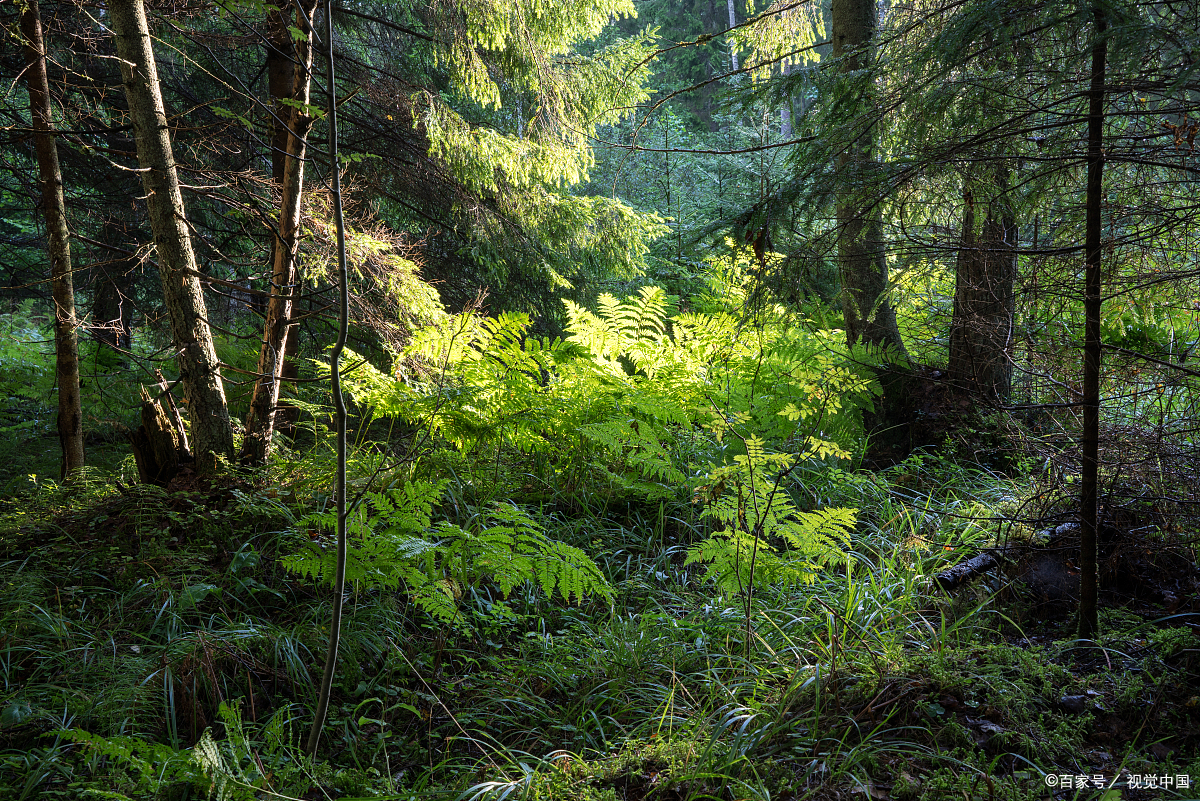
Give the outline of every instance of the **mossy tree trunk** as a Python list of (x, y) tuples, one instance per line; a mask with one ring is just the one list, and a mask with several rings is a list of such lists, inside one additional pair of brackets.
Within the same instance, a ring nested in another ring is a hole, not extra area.
[(216, 456), (233, 457), (233, 437), (227, 405), (188, 224), (171, 145), (168, 125), (145, 10), (141, 0), (111, 0), (108, 6), (133, 129), (171, 330), (186, 395), (196, 457), (202, 470), (211, 468)]
[(54, 322), (58, 400), (57, 428), (62, 452), (61, 479), (84, 465), (84, 453), (77, 332), (71, 259), (62, 176), (54, 134), (45, 49), (39, 10), (36, 0), (26, 0), (21, 13), (20, 24), (26, 59), (25, 75), (30, 106), (51, 269), (52, 296), (55, 308)]

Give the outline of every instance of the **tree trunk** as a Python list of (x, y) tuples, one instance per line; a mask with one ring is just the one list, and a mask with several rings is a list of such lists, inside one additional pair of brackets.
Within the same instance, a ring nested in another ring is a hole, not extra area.
[(130, 350), (131, 340), (132, 306), (125, 296), (122, 284), (106, 271), (98, 273), (93, 283), (94, 291), (91, 331), (97, 341), (113, 349)]
[(306, 748), (308, 755), (315, 757), (326, 716), (337, 665), (345, 590), (348, 537), (347, 466), (347, 409), (342, 391), (340, 371), (340, 360), (346, 344), (349, 322), (349, 301), (347, 255), (340, 171), (338, 163), (338, 123), (331, 0), (325, 0), (327, 79), (327, 100), (329, 169), (338, 255), (339, 322), (337, 339), (331, 354), (331, 390), (336, 416), (337, 469), (335, 490), (337, 511), (337, 552), (334, 582), (334, 601), (330, 627), (330, 636), (314, 720)]
[[(298, 325), (289, 325), (285, 346), (284, 359), (281, 374), (281, 385), (291, 385), (294, 391), (298, 384), (299, 371), (298, 366), (300, 329)], [(275, 428), (291, 437), (295, 437), (295, 427), (300, 417), (300, 409), (286, 400), (281, 400), (277, 405)], [(293, 302), (293, 309), (297, 308)]]
[[(285, 14), (280, 9), (268, 12), (268, 49), (266, 62), (268, 78), (268, 89), (272, 104), (271, 128), (272, 132), (272, 178), (279, 186), (283, 187), (292, 108), (284, 103), (284, 99), (293, 99), (298, 57)], [(298, 374), (299, 329), (291, 324), (287, 330), (281, 376), (283, 383), (295, 387)], [(284, 402), (276, 406), (275, 428), (290, 433), (298, 420), (299, 412), (295, 406)], [(274, 231), (271, 242), (271, 265), (275, 263), (275, 252), (281, 241)], [(291, 284), (299, 288), (298, 274), (294, 272)], [(265, 319), (265, 304), (262, 310)]]
[[(132, 281), (130, 275), (136, 268), (136, 260), (130, 256), (119, 255), (115, 248), (106, 261), (92, 266), (92, 279), (93, 301), (90, 330), (97, 341), (113, 349), (128, 351), (132, 345), (132, 323), (134, 307), (130, 294)], [(111, 219), (104, 221), (100, 235), (102, 242), (121, 249), (128, 244), (119, 225)]]
[[(266, 126), (272, 132), (269, 140), (273, 182), (279, 187), (283, 185), (289, 129), (292, 109), (284, 102), (292, 98), (293, 76), (293, 54), (294, 48), (289, 27), (289, 18), (283, 9), (268, 6), (266, 17), (267, 29), (264, 39), (266, 51), (265, 68), (267, 77), (269, 101)], [(267, 300), (264, 295), (255, 293), (250, 296), (249, 306), (257, 314), (266, 317)], [(268, 247), (270, 254), (269, 265), (273, 267), (275, 259), (275, 249), (279, 243), (278, 228), (272, 230)], [(253, 279), (250, 283), (252, 289), (260, 288)]]
[[(784, 99), (783, 104), (780, 109), (780, 137), (781, 141), (785, 141), (791, 138), (792, 134), (792, 121), (791, 117), (792, 109), (792, 101), (790, 93), (786, 93)], [(790, 72), (789, 68), (786, 64), (781, 67), (781, 75), (785, 80)]]
[(232, 457), (233, 438), (218, 360), (215, 351), (173, 155), (165, 111), (145, 11), (141, 0), (110, 0), (109, 8), (136, 144), (172, 334), (188, 405), (196, 456), (202, 471), (215, 467), (215, 456)]
[[(297, 45), (293, 42), (289, 28), (289, 17), (282, 9), (271, 8), (267, 13), (266, 52), (266, 69), (270, 99), (270, 114), (272, 179), (282, 185), (287, 158), (290, 120), (294, 109), (285, 102), (292, 99), (296, 75)], [(307, 49), (311, 50), (307, 43), (300, 43)]]
[[(728, 12), (729, 28), (734, 28), (737, 24), (736, 19), (735, 0), (727, 0), (727, 8)], [(736, 73), (739, 69), (739, 63), (735, 44), (730, 39), (730, 49), (732, 70)]]
[[(852, 134), (836, 164), (840, 187), (837, 203), (838, 259), (844, 324), (848, 345), (860, 343), (890, 347), (901, 360), (907, 358), (893, 309), (886, 295), (888, 281), (877, 168), (872, 151), (876, 125), (873, 92), (868, 80), (858, 87), (846, 86), (850, 95), (844, 124)], [(909, 372), (896, 364), (885, 364), (878, 374), (883, 394), (872, 409), (864, 412), (864, 429), (868, 432), (871, 458), (892, 461), (911, 450), (909, 418)], [(833, 0), (831, 8), (832, 54), (847, 82), (857, 79), (851, 75), (870, 66), (877, 19), (875, 0)]]
[[(313, 119), (306, 110), (284, 105), (277, 96), (273, 103), (278, 117), (285, 108), (289, 111), (288, 120), (281, 186), (280, 228), (273, 244), (273, 264), (270, 296), (267, 305), (263, 339), (257, 369), (259, 373), (246, 423), (246, 436), (242, 454), (242, 460), (252, 463), (264, 463), (269, 454), (279, 396), (290, 321), (298, 275), (296, 267), (304, 183), (304, 163), (308, 133)], [(288, 89), (288, 97), (307, 106), (309, 101), (313, 55), (311, 19), (316, 7), (315, 0), (302, 0), (296, 12), (297, 27), (306, 34), (306, 38), (295, 43), (291, 85)], [(283, 26), (282, 34), (287, 35), (286, 19), (280, 14), (272, 14), (269, 22)], [(273, 140), (273, 170), (277, 166), (276, 154), (280, 133), (277, 128)], [(270, 82), (272, 92), (281, 86), (278, 75), (273, 75)], [(272, 45), (282, 44), (277, 32), (271, 36)]]
[[(843, 305), (847, 342), (852, 345), (860, 341), (875, 345), (889, 345), (905, 353), (893, 310), (886, 297), (887, 271), (882, 232), (882, 212), (873, 185), (876, 170), (873, 160), (873, 120), (863, 124), (853, 118), (873, 113), (870, 91), (865, 84), (855, 105), (861, 112), (847, 119), (847, 125), (859, 125), (862, 130), (839, 158), (837, 168), (843, 188), (837, 203), (838, 259), (843, 287)], [(865, 69), (870, 64), (872, 43), (877, 24), (875, 0), (832, 0), (832, 50), (834, 59), (840, 59), (841, 73), (852, 73)]]
[(36, 0), (26, 0), (20, 21), (26, 59), (26, 79), (33, 129), (51, 267), (52, 294), (55, 308), (56, 381), (59, 389), (57, 426), (62, 454), (60, 478), (65, 479), (84, 464), (84, 452), (77, 334), (69, 237), (66, 219), (62, 177), (52, 125), (52, 113), (40, 14)]
[(1078, 614), (1078, 637), (1092, 640), (1098, 631), (1097, 533), (1098, 529), (1098, 467), (1101, 343), (1101, 285), (1104, 113), (1106, 66), (1106, 18), (1098, 2), (1094, 8), (1094, 36), (1089, 90), (1085, 240), (1085, 326), (1083, 370), (1083, 427), (1081, 447), (1080, 548), (1080, 598)]
[[(1016, 225), (1013, 213), (1002, 197), (987, 202), (985, 214), (979, 233), (975, 233), (975, 199), (969, 186), (964, 191), (963, 226), (955, 273), (956, 286), (949, 344), (948, 376), (993, 403), (1005, 403), (1011, 391), (1012, 373), (1010, 350), (1015, 299), (1013, 288), (1017, 269)], [(999, 184), (1002, 194), (1005, 181), (1001, 174)]]

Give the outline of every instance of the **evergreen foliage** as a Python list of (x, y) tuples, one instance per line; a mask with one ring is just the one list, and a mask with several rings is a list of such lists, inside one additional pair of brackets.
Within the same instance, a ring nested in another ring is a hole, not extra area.
[[(547, 285), (555, 292), (577, 290), (580, 283), (616, 275), (630, 277), (642, 271), (648, 243), (661, 233), (661, 221), (612, 197), (579, 197), (566, 190), (586, 179), (594, 163), (591, 138), (598, 126), (621, 118), (645, 101), (652, 39), (646, 30), (592, 44), (613, 21), (637, 16), (631, 0), (605, 0), (599, 3), (492, 2), (384, 4), (341, 17), (345, 39), (381, 63), (398, 66), (355, 102), (344, 151), (370, 156), (356, 172), (387, 201), (380, 207), (383, 218), (398, 228), (426, 231), (432, 221), (442, 227), (426, 240), (438, 259), (425, 265), (426, 277), (447, 280), (443, 293), (457, 307), (469, 302), (478, 284), (490, 288), (502, 307), (554, 313)], [(402, 58), (380, 44), (399, 41), (410, 47)], [(413, 165), (412, 150), (422, 151), (422, 164)]]
[[(76, 264), (89, 466), (68, 482), (54, 482), (52, 335), (26, 107), (17, 91), (0, 100), (0, 242), (9, 258), (0, 273), (0, 544), (0, 797), (242, 801), (257, 798), (794, 798), (888, 795), (923, 800), (1044, 797), (1047, 778), (1086, 770), (1122, 784), (1133, 774), (1199, 775), (1195, 635), (1175, 626), (1200, 610), (1193, 538), (1200, 501), (1198, 254), (1196, 3), (838, 3), (880, 13), (869, 57), (847, 71), (830, 58), (831, 5), (768, 0), (364, 0), (333, 5), (331, 45), (339, 110), (351, 288), (349, 492), (333, 490), (329, 398), (317, 359), (328, 343), (335, 240), (323, 118), (315, 107), (293, 317), (303, 368), (271, 461), (202, 478), (184, 470), (170, 486), (136, 485), (121, 426), (135, 423), (140, 385), (162, 366), (180, 409), (156, 274), (105, 15), (80, 4), (46, 5), (48, 67)], [(151, 31), (208, 306), (233, 409), (255, 384), (260, 297), (280, 201), (269, 165), (278, 99), (276, 3), (220, 1), (210, 15), (191, 5), (153, 3)], [(1101, 291), (1097, 469), (1102, 511), (1098, 650), (1086, 649), (1066, 620), (1080, 594), (1077, 543), (1083, 194), (1089, 47), (1108, 46), (1102, 97), (1104, 204), (1091, 204)], [(864, 198), (890, 279), (878, 297), (894, 305), (911, 359), (893, 450), (865, 431), (900, 350), (846, 345), (839, 299), (837, 203)], [(1012, 396), (992, 407), (948, 369), (960, 281), (982, 254), (1004, 255), (1013, 275), (983, 293), (1012, 304), (998, 328)], [(350, 506), (345, 625), (327, 626), (337, 500)], [(316, 690), (314, 663), (340, 630), (342, 657)], [(292, 738), (316, 719), (324, 747), (314, 760)], [(18, 87), (25, 63), (9, 38), (0, 69)], [(1104, 38), (1093, 36), (1093, 5), (1108, 17)], [(11, 32), (20, 4), (0, 11)]]

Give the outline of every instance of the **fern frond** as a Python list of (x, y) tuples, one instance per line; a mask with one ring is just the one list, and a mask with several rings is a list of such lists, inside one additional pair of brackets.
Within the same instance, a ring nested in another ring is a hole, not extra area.
[[(505, 596), (527, 581), (534, 581), (549, 598), (557, 594), (566, 601), (581, 600), (586, 594), (612, 598), (612, 591), (596, 565), (580, 550), (546, 537), (535, 517), (514, 504), (499, 504), (480, 517), (481, 528), (472, 532), (447, 522), (431, 525), (432, 509), (445, 488), (445, 482), (409, 482), (399, 488), (371, 496), (367, 507), (373, 515), (361, 525), (360, 536), (347, 547), (346, 577), (353, 585), (364, 587), (406, 588), (414, 602), (439, 620), (450, 622), (457, 613), (457, 604), (467, 588), (491, 580)], [(336, 554), (317, 543), (311, 543), (280, 560), (286, 569), (318, 582), (331, 583)], [(313, 515), (315, 522), (328, 522), (328, 515)]]
[[(179, 751), (165, 744), (130, 736), (105, 737), (80, 729), (58, 729), (50, 733), (66, 741), (78, 744), (135, 773), (139, 780), (137, 797), (158, 797), (171, 784), (186, 782), (196, 788), (207, 787), (215, 793), (219, 801), (230, 801), (235, 798), (234, 789), (225, 783), (211, 782), (197, 756), (197, 750)], [(114, 799), (127, 799), (124, 795), (114, 792), (108, 793), (96, 792), (92, 796)], [(240, 797), (247, 797), (247, 793), (241, 792)]]

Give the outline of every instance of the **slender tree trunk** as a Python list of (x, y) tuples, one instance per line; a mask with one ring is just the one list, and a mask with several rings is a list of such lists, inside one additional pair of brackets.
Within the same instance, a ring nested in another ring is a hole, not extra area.
[(94, 296), (92, 311), (92, 331), (96, 340), (114, 350), (130, 350), (131, 344), (133, 303), (125, 296), (128, 290), (128, 280), (121, 280), (108, 271), (99, 271), (93, 282)]
[[(287, 17), (281, 9), (268, 12), (268, 48), (266, 64), (273, 115), (271, 119), (272, 139), (272, 178), (282, 189), (286, 164), (292, 109), (284, 100), (297, 99), (295, 92), (297, 64), (303, 62), (290, 33)], [(299, 328), (295, 325), (288, 325), (284, 349), (284, 360), (281, 372), (282, 381), (295, 387), (298, 373)], [(292, 431), (298, 419), (298, 409), (293, 405), (281, 401), (276, 407), (275, 426), (277, 430)], [(272, 234), (271, 265), (275, 264), (275, 251), (281, 243), (280, 237)], [(293, 259), (293, 272), (289, 285), (299, 288), (298, 272)], [(303, 45), (312, 48), (307, 42)]]
[[(300, 330), (298, 325), (292, 324), (288, 328), (284, 352), (284, 359), (281, 371), (281, 385), (289, 385), (295, 390), (299, 374), (298, 367)], [(300, 412), (298, 407), (286, 400), (281, 399), (277, 405), (275, 423), (275, 429), (291, 436), (295, 436), (295, 426), (298, 421)], [(295, 284), (299, 290), (298, 276)], [(297, 307), (293, 301), (293, 311)]]
[(133, 128), (168, 313), (183, 385), (186, 392), (195, 451), (201, 469), (212, 469), (215, 456), (233, 456), (233, 439), (224, 390), (211, 332), (171, 146), (169, 132), (143, 0), (109, 0), (109, 10)]
[(326, 715), (337, 664), (346, 576), (347, 546), (347, 410), (342, 392), (339, 363), (347, 340), (349, 309), (348, 274), (343, 207), (338, 158), (338, 140), (336, 91), (331, 0), (325, 0), (327, 63), (327, 115), (329, 122), (329, 166), (337, 239), (339, 295), (339, 323), (337, 339), (331, 355), (331, 389), (336, 412), (337, 466), (336, 484), (337, 522), (337, 552), (333, 612), (331, 618), (330, 637), (314, 721), (306, 747), (309, 756), (315, 756)]
[[(791, 138), (792, 134), (792, 100), (789, 92), (785, 95), (783, 104), (780, 109), (780, 137), (781, 141), (785, 141)], [(790, 71), (786, 63), (781, 69), (781, 76), (786, 79)]]
[[(735, 0), (727, 0), (727, 8), (728, 12), (729, 28), (734, 28), (737, 24), (736, 17)], [(739, 69), (739, 63), (735, 45), (734, 45), (731, 39), (730, 44), (730, 50), (732, 70), (736, 73)]]
[(977, 235), (975, 231), (975, 199), (969, 184), (964, 190), (963, 227), (955, 273), (956, 283), (949, 346), (948, 374), (950, 378), (994, 403), (1005, 402), (1011, 392), (1012, 372), (1010, 351), (1015, 298), (1013, 288), (1017, 267), (1016, 225), (1013, 213), (1003, 196), (1005, 176), (1000, 174), (998, 184), (1002, 196), (985, 202), (985, 215)]
[[(304, 182), (304, 164), (308, 132), (313, 119), (305, 109), (285, 106), (276, 99), (275, 109), (286, 108), (290, 110), (282, 178), (281, 193), (280, 227), (273, 245), (273, 265), (271, 286), (257, 370), (259, 374), (246, 423), (246, 436), (242, 454), (243, 461), (263, 463), (269, 454), (280, 390), (282, 371), (297, 279), (296, 260), (298, 249)], [(316, 5), (315, 0), (302, 0), (296, 14), (296, 27), (306, 34), (306, 39), (296, 42), (292, 84), (288, 96), (307, 107), (309, 101), (313, 55), (311, 21)], [(284, 23), (283, 15), (272, 15), (272, 22)], [(272, 143), (278, 142), (279, 134), (277, 130)]]
[[(290, 125), (293, 109), (287, 102), (293, 98), (299, 55), (289, 29), (289, 15), (279, 8), (271, 8), (267, 14), (266, 51), (266, 69), (270, 101), (271, 159), (273, 180), (282, 185), (287, 160)], [(305, 41), (304, 47), (311, 51), (311, 45)]]
[(56, 378), (59, 391), (57, 426), (62, 454), (60, 477), (64, 479), (84, 464), (84, 453), (77, 335), (72, 270), (62, 177), (53, 130), (51, 105), (40, 14), (36, 0), (26, 0), (20, 22), (27, 64), (25, 73), (33, 128), (51, 268), (52, 293), (55, 309)]
[(1089, 93), (1085, 241), (1085, 337), (1083, 367), (1083, 427), (1081, 447), (1080, 548), (1080, 591), (1078, 634), (1081, 639), (1092, 639), (1098, 631), (1097, 535), (1099, 520), (1098, 510), (1099, 426), (1101, 350), (1101, 286), (1104, 111), (1106, 69), (1106, 21), (1101, 5), (1094, 5), (1094, 36)]
[[(831, 6), (832, 54), (844, 76), (848, 112), (844, 118), (850, 138), (836, 164), (840, 187), (836, 210), (838, 256), (844, 324), (848, 345), (860, 343), (890, 347), (902, 360), (907, 356), (893, 309), (887, 297), (888, 282), (878, 170), (873, 153), (874, 132), (878, 126), (871, 82), (853, 75), (870, 67), (877, 22), (876, 0), (833, 0)], [(909, 418), (909, 372), (899, 364), (885, 364), (878, 374), (883, 394), (872, 409), (864, 411), (863, 420), (872, 456), (890, 459), (911, 449)]]
[(114, 280), (105, 272), (98, 272), (93, 283), (92, 321), (90, 328), (93, 336), (100, 343), (114, 349), (121, 347), (120, 343), (123, 325), (123, 312), (120, 292)]
[[(839, 159), (837, 167), (844, 188), (837, 203), (838, 259), (843, 287), (843, 307), (848, 344), (863, 342), (876, 345), (891, 345), (902, 353), (904, 349), (893, 310), (886, 297), (887, 271), (882, 230), (882, 210), (874, 194), (873, 121), (863, 123), (851, 117), (846, 124), (860, 126), (861, 130)], [(856, 72), (869, 66), (877, 19), (875, 0), (832, 0), (832, 57), (841, 60), (842, 73)], [(860, 118), (873, 112), (869, 87), (864, 85), (857, 103)]]
[[(91, 332), (97, 341), (117, 352), (119, 358), (124, 358), (120, 351), (128, 351), (132, 344), (133, 303), (130, 297), (131, 272), (137, 267), (132, 256), (118, 255), (115, 250), (103, 264), (93, 265), (91, 282), (93, 293), (92, 318)], [(100, 235), (101, 242), (117, 247), (126, 244), (121, 227), (111, 218), (103, 223)]]

